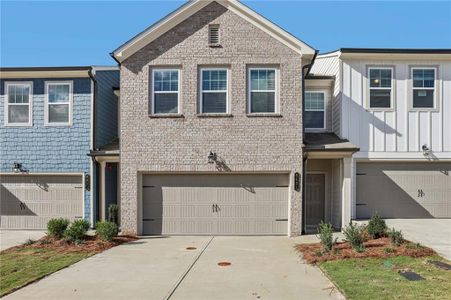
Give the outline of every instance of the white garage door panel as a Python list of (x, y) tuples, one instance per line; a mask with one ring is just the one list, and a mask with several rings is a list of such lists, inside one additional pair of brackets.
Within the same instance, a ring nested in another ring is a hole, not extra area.
[(392, 218), (451, 218), (451, 163), (394, 163), (390, 164), (386, 163), (359, 163), (357, 166), (357, 218), (368, 218), (377, 210), (383, 217)]
[(52, 218), (59, 217), (63, 217), (71, 219), (82, 218), (83, 214), (83, 193), (82, 176), (28, 175), (2, 175), (0, 179), (0, 227), (12, 229), (45, 229), (48, 221)]
[(288, 175), (283, 175), (146, 175), (143, 179), (143, 234), (194, 234), (245, 235), (266, 234), (270, 235), (279, 234), (283, 235), (287, 234), (288, 218)]

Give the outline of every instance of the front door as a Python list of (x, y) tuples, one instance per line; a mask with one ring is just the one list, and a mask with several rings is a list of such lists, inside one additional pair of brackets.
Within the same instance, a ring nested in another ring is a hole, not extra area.
[(325, 198), (325, 174), (307, 174), (306, 179), (306, 183), (305, 212), (305, 233), (316, 233), (318, 224), (324, 220)]

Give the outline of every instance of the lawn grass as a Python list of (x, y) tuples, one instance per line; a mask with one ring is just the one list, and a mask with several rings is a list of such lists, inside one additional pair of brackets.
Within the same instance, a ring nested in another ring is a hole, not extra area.
[(94, 252), (79, 251), (69, 252), (63, 252), (48, 248), (41, 248), (25, 247), (15, 249), (12, 251), (4, 251), (0, 253), (0, 297), (13, 291), (27, 284), (81, 260), (96, 253)]
[[(364, 258), (339, 260), (323, 262), (319, 264), (321, 268), (345, 295), (348, 300), (359, 299), (450, 299), (451, 295), (451, 271), (440, 269), (428, 263), (427, 260), (438, 260), (448, 262), (439, 256), (433, 256), (417, 258), (401, 256), (386, 258)], [(407, 269), (420, 274), (426, 280), (418, 281), (409, 281), (398, 274), (398, 270), (405, 270)]]

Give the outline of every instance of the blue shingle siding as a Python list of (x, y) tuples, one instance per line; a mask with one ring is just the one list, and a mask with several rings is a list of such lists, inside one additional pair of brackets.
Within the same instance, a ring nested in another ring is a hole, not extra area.
[[(59, 79), (0, 79), (0, 172), (10, 172), (13, 162), (20, 162), (31, 173), (81, 173), (90, 174), (90, 168), (91, 160), (87, 155), (90, 149), (91, 135), (91, 79), (87, 78)], [(44, 89), (45, 81), (62, 81), (73, 80), (73, 126), (44, 127)], [(32, 119), (33, 127), (5, 127), (5, 84), (9, 81), (33, 81)], [(85, 218), (90, 221), (90, 192), (86, 191), (85, 196)]]
[(96, 94), (96, 137), (95, 141), (96, 143), (95, 148), (102, 147), (118, 137), (118, 100), (113, 91), (113, 87), (119, 87), (120, 82), (119, 75), (120, 75), (119, 70), (109, 70), (107, 71), (96, 71), (95, 76), (97, 81)]

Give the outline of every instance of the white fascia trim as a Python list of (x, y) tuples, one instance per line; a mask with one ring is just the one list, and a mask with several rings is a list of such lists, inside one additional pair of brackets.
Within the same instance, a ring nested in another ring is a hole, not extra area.
[[(195, 0), (190, 2), (186, 5), (181, 7), (164, 19), (149, 28), (113, 52), (114, 57), (121, 62), (129, 57), (139, 50), (195, 13), (209, 4), (214, 1)], [(246, 6), (235, 0), (217, 0), (217, 2), (270, 35), (293, 50), (301, 55), (315, 55), (315, 49), (298, 39), (281, 28), (250, 9)]]
[(451, 152), (433, 152), (432, 155), (424, 156), (422, 152), (358, 152), (353, 155), (353, 157), (358, 160), (370, 160), (391, 161), (395, 161), (412, 160), (426, 162), (447, 161), (451, 161)]

